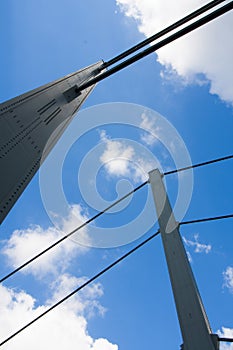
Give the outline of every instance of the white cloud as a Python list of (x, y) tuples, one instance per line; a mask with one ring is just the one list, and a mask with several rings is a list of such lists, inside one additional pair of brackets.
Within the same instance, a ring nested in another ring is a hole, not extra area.
[(104, 165), (105, 169), (110, 176), (124, 176), (129, 177), (136, 183), (148, 180), (148, 172), (159, 165), (152, 157), (148, 158), (145, 153), (142, 153), (141, 145), (136, 142), (130, 142), (130, 140), (112, 139), (108, 136), (103, 129), (100, 134), (101, 141), (105, 143), (105, 148), (100, 158), (100, 162)]
[[(219, 336), (219, 337), (226, 338), (232, 338), (233, 340), (233, 329), (225, 327), (221, 327), (223, 328), (217, 332)], [(220, 350), (233, 350), (233, 343), (231, 343), (221, 342), (220, 345)]]
[[(88, 332), (88, 320), (92, 317), (103, 316), (107, 310), (100, 303), (99, 298), (103, 296), (103, 286), (99, 283), (92, 283), (74, 295), (55, 309), (18, 335), (3, 346), (3, 350), (27, 350), (31, 349), (38, 350), (50, 348), (58, 350), (66, 348), (71, 350), (79, 348), (83, 350), (117, 350), (118, 346), (110, 343), (106, 338), (93, 339)], [(87, 277), (74, 277), (65, 272), (71, 262), (78, 254), (85, 253), (88, 249), (79, 246), (69, 239), (67, 239), (50, 252), (45, 254), (22, 271), (31, 273), (42, 282), (47, 299), (42, 305), (38, 305), (36, 298), (26, 292), (8, 288), (0, 284), (0, 342), (45, 311), (51, 306), (87, 281)], [(15, 230), (3, 250), (9, 261), (14, 267), (19, 265), (39, 252), (61, 237), (62, 233), (54, 228), (43, 229), (39, 225), (23, 230)], [(75, 227), (79, 226), (82, 222), (87, 220), (87, 216), (79, 205), (72, 205), (68, 217), (64, 219), (62, 227), (66, 233), (71, 231)], [(87, 230), (82, 230), (83, 240), (89, 239)], [(53, 275), (53, 282), (49, 284), (48, 273)], [(41, 291), (38, 287), (37, 294), (41, 296)]]
[[(60, 350), (67, 349), (97, 350), (101, 349), (108, 350), (117, 350), (118, 346), (110, 343), (107, 339), (93, 339), (88, 333), (87, 326), (86, 313), (90, 308), (94, 305), (102, 294), (102, 288), (100, 284), (93, 284), (86, 290), (87, 293), (80, 294), (72, 297), (69, 302), (64, 303), (18, 335), (3, 346), (3, 350), (33, 350), (50, 349)], [(0, 323), (0, 331), (1, 341), (7, 337), (44, 311), (50, 306), (52, 302), (62, 295), (64, 296), (63, 289), (68, 289), (75, 285), (79, 284), (83, 281), (67, 275), (61, 276), (56, 285), (56, 291), (50, 301), (48, 301), (43, 305), (35, 306), (36, 300), (30, 295), (23, 291), (16, 291), (0, 285), (0, 298), (1, 302)]]
[(190, 263), (194, 262), (193, 261), (192, 257), (189, 251), (187, 251), (187, 256)]
[[(103, 288), (101, 284), (97, 282), (87, 286), (82, 290), (75, 295), (75, 305), (72, 298), (66, 302), (66, 307), (75, 312), (79, 314), (84, 314), (88, 318), (92, 317), (97, 314), (104, 315), (107, 310), (101, 305), (97, 299), (103, 296)], [(53, 293), (52, 298), (47, 302), (50, 304), (56, 303), (58, 301), (78, 287), (85, 283), (89, 279), (85, 277), (75, 277), (68, 274), (61, 274), (50, 286)]]
[(156, 119), (149, 118), (149, 116), (144, 113), (141, 116), (142, 122), (141, 120), (140, 127), (141, 129), (148, 131), (146, 132), (142, 132), (141, 136), (140, 136), (142, 141), (147, 145), (149, 146), (153, 146), (154, 145), (156, 141), (160, 139), (159, 136), (160, 136), (161, 128), (157, 125), (156, 124)]
[[(100, 338), (102, 339), (98, 339), (94, 342), (92, 350), (107, 350), (111, 349), (112, 350), (117, 350), (118, 348), (118, 346), (116, 345), (110, 344), (106, 339)], [(111, 345), (111, 348), (110, 346)]]
[[(38, 225), (29, 227), (29, 228), (14, 231), (1, 252), (8, 258), (8, 264), (15, 268), (50, 246), (50, 245), (82, 223), (87, 220), (87, 216), (83, 212), (82, 208), (78, 205), (74, 205), (70, 208), (70, 212), (67, 218), (63, 219), (62, 226), (62, 231), (57, 230), (55, 227), (49, 227), (45, 229)], [(27, 267), (21, 270), (22, 272), (31, 273), (37, 277), (42, 277), (47, 274), (57, 274), (64, 271), (69, 265), (72, 259), (79, 254), (83, 253), (88, 249), (78, 245), (70, 239), (67, 239), (53, 249), (34, 261)], [(83, 237), (83, 241), (88, 240), (88, 236), (87, 229), (85, 228), (78, 232), (79, 236)]]
[(226, 270), (226, 271), (223, 272), (224, 282), (224, 286), (226, 286), (232, 294), (233, 292), (233, 267), (229, 266), (228, 266)]
[(208, 254), (211, 250), (211, 248), (212, 248), (210, 244), (205, 244), (198, 242), (199, 236), (200, 235), (196, 234), (194, 236), (194, 241), (186, 239), (184, 236), (183, 239), (186, 245), (189, 246), (196, 248), (194, 249), (195, 253), (204, 253)]
[(131, 171), (130, 166), (130, 161), (135, 154), (134, 150), (131, 146), (127, 146), (123, 141), (112, 140), (107, 136), (105, 131), (101, 131), (100, 138), (101, 136), (101, 141), (105, 142), (106, 146), (105, 152), (101, 155), (100, 160), (105, 167), (108, 173), (112, 175), (123, 176), (129, 176)]
[[(232, 83), (233, 75), (232, 63), (233, 51), (233, 41), (231, 40), (232, 24), (232, 13), (228, 13), (214, 21), (176, 41), (157, 51), (158, 61), (163, 65), (165, 77), (170, 72), (170, 77), (175, 78), (176, 73), (183, 79), (185, 83), (204, 83), (208, 80), (210, 83), (210, 93), (216, 94), (223, 100), (233, 104), (233, 87)], [(158, 0), (155, 4), (154, 0), (116, 0), (117, 4), (125, 15), (133, 18), (137, 20), (139, 31), (147, 37), (151, 35), (203, 5), (205, 2), (201, 0), (191, 0), (187, 2), (186, 0), (168, 1)], [(204, 75), (203, 79), (200, 75)]]

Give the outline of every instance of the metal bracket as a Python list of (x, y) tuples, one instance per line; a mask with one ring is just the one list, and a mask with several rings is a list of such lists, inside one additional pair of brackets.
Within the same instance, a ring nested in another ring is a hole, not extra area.
[(66, 99), (66, 100), (68, 103), (72, 101), (76, 98), (81, 95), (81, 91), (80, 93), (79, 89), (77, 85), (74, 85), (74, 86), (65, 91), (63, 94)]

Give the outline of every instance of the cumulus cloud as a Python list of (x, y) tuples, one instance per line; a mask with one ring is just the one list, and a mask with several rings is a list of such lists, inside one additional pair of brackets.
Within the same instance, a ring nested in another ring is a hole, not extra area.
[[(68, 349), (97, 350), (101, 349), (108, 350), (117, 350), (118, 346), (111, 343), (106, 339), (101, 338), (95, 339), (90, 336), (87, 329), (86, 311), (91, 309), (99, 311), (95, 306), (103, 292), (100, 284), (92, 284), (88, 289), (86, 295), (85, 293), (77, 295), (71, 298), (68, 303), (64, 303), (28, 328), (4, 345), (4, 350), (27, 350), (31, 349), (38, 350), (51, 348), (58, 350), (67, 348)], [(6, 338), (15, 331), (47, 309), (51, 304), (55, 300), (63, 294), (63, 289), (68, 289), (82, 281), (68, 275), (63, 275), (54, 286), (54, 294), (51, 299), (42, 305), (36, 306), (36, 300), (24, 291), (16, 291), (0, 285), (1, 312), (0, 313), (0, 332), (1, 340)]]
[[(176, 79), (176, 75), (182, 78), (183, 82), (187, 83), (209, 83), (209, 90), (211, 94), (216, 94), (223, 100), (233, 104), (232, 66), (233, 48), (233, 41), (231, 40), (232, 24), (232, 13), (230, 12), (199, 29), (157, 51), (157, 59), (163, 66), (162, 76), (171, 79)], [(202, 0), (189, 0), (165, 1), (159, 0), (155, 2), (152, 0), (115, 0), (120, 9), (126, 16), (134, 18), (138, 24), (138, 30), (147, 37), (151, 35), (184, 16), (206, 3)]]
[(204, 244), (199, 242), (199, 236), (200, 235), (196, 234), (194, 236), (194, 241), (186, 239), (184, 236), (183, 239), (186, 245), (189, 246), (194, 247), (194, 252), (197, 253), (204, 253), (208, 254), (211, 250), (211, 248), (212, 248), (210, 244)]
[(226, 271), (223, 272), (224, 282), (224, 286), (228, 288), (231, 293), (233, 293), (233, 267), (229, 266), (228, 266), (226, 270)]
[[(7, 258), (9, 264), (15, 268), (36, 255), (56, 241), (66, 233), (67, 234), (87, 220), (87, 217), (82, 208), (78, 205), (71, 206), (69, 216), (63, 219), (61, 231), (52, 226), (45, 229), (38, 225), (32, 226), (28, 228), (24, 229), (15, 230), (3, 248), (2, 252)], [(54, 249), (48, 252), (33, 262), (27, 267), (22, 270), (22, 272), (31, 273), (37, 277), (43, 277), (47, 274), (52, 274), (54, 275), (65, 271), (74, 257), (85, 252), (87, 248), (78, 245), (69, 239), (66, 239)], [(83, 242), (89, 240), (87, 229), (85, 227), (77, 233), (83, 238)]]
[(107, 136), (105, 131), (101, 131), (100, 138), (101, 136), (101, 141), (105, 142), (106, 148), (103, 154), (101, 155), (100, 160), (105, 167), (108, 173), (112, 175), (123, 176), (129, 176), (131, 171), (130, 166), (130, 160), (135, 154), (135, 153), (132, 147), (127, 145), (125, 142), (121, 141), (112, 140)]
[[(101, 350), (117, 350), (118, 346), (103, 338), (95, 339), (88, 333), (88, 322), (90, 318), (104, 316), (106, 310), (101, 304), (99, 299), (103, 296), (103, 286), (99, 283), (92, 283), (77, 293), (15, 337), (3, 346), (4, 350), (27, 350), (31, 349), (38, 350), (50, 348), (58, 350), (63, 349)], [(41, 298), (40, 287), (36, 291), (37, 297), (30, 294), (26, 291), (8, 288), (0, 284), (0, 342), (5, 339), (77, 288), (86, 282), (88, 278), (84, 276), (80, 277), (72, 276), (66, 272), (73, 258), (86, 252), (87, 248), (79, 246), (69, 239), (67, 239), (50, 252), (45, 254), (22, 271), (32, 273), (42, 286), (46, 296), (46, 300), (40, 304), (36, 297)], [(39, 252), (61, 237), (64, 233), (53, 227), (45, 229), (38, 225), (22, 230), (15, 230), (3, 249), (3, 253), (7, 256), (9, 263), (15, 267)], [(88, 219), (87, 215), (79, 205), (72, 205), (68, 216), (63, 220), (62, 229), (67, 233)], [(84, 240), (89, 239), (87, 230), (83, 229), (81, 233)], [(52, 274), (53, 282), (49, 282), (48, 274)]]
[[(226, 338), (233, 338), (233, 329), (225, 327), (223, 327), (217, 332), (219, 336), (219, 337)], [(223, 342), (223, 343), (221, 342), (220, 346), (220, 350), (233, 350), (233, 343), (229, 343)]]
[(135, 142), (130, 142), (130, 140), (112, 139), (108, 136), (103, 129), (100, 133), (100, 138), (103, 143), (105, 143), (105, 149), (100, 157), (100, 161), (109, 175), (114, 176), (124, 176), (129, 177), (136, 183), (146, 181), (148, 177), (148, 172), (159, 165), (156, 160), (151, 157), (149, 158), (145, 153), (143, 154), (141, 148), (139, 144)]

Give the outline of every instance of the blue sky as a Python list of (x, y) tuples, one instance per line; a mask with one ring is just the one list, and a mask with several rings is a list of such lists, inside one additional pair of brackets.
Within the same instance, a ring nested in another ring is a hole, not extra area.
[[(193, 164), (232, 153), (233, 104), (232, 69), (233, 45), (230, 40), (231, 13), (182, 40), (99, 83), (86, 101), (70, 128), (42, 169), (45, 173), (61, 146), (77, 129), (77, 141), (70, 146), (62, 168), (62, 184), (70, 210), (69, 215), (61, 218), (61, 213), (56, 213), (62, 221), (62, 229), (66, 232), (83, 219), (90, 217), (97, 212), (86, 201), (90, 177), (96, 176), (96, 187), (103, 199), (96, 199), (98, 210), (103, 209), (103, 201), (114, 201), (121, 191), (127, 191), (141, 183), (151, 165), (158, 164), (164, 171), (175, 168), (174, 157), (185, 164), (186, 160), (180, 152), (178, 142), (173, 144), (173, 154), (167, 149), (172, 146), (163, 131), (173, 124), (172, 136), (177, 131), (184, 143)], [(78, 2), (74, 0), (65, 1), (3, 0), (0, 6), (0, 33), (2, 46), (0, 103), (6, 100), (103, 59), (107, 60), (204, 3), (198, 0), (173, 2), (169, 1), (153, 1), (119, 0)], [(135, 349), (150, 348), (177, 349), (182, 342), (160, 236), (106, 274), (90, 287), (10, 342), (2, 349), (39, 349), (50, 346), (58, 350), (65, 347), (98, 350)], [(63, 296), (142, 240), (157, 230), (158, 224), (141, 222), (137, 231), (133, 232), (130, 224), (144, 209), (149, 189), (147, 185), (135, 194), (126, 208), (100, 218), (82, 234), (91, 236), (99, 226), (104, 229), (105, 234), (114, 232), (113, 227), (126, 226), (125, 237), (138, 237), (136, 241), (123, 246), (101, 249), (80, 246), (71, 240), (27, 270), (12, 277), (1, 288), (2, 311), (0, 317), (1, 339), (18, 329), (53, 302)], [(183, 226), (181, 231), (213, 331), (233, 337), (232, 309), (233, 303), (232, 219), (222, 221)], [(52, 217), (43, 201), (47, 183), (37, 174), (1, 226), (1, 276), (6, 273), (23, 260), (59, 237)], [(185, 215), (185, 220), (232, 213), (232, 160), (194, 170), (192, 196)], [(179, 180), (174, 176), (166, 177), (166, 183), (171, 202), (175, 203), (179, 182), (184, 185), (188, 175), (184, 174)], [(87, 160), (92, 151), (98, 162), (94, 174), (89, 160), (90, 171), (85, 183), (82, 173), (83, 161)], [(80, 135), (79, 127), (84, 129), (93, 119), (93, 126)], [(153, 204), (149, 197), (149, 217), (153, 217)], [(167, 120), (166, 127), (157, 128), (160, 120)], [(232, 349), (232, 347), (222, 344), (220, 349)], [(120, 102), (122, 115), (117, 111)], [(153, 131), (155, 136), (151, 137), (148, 130)]]

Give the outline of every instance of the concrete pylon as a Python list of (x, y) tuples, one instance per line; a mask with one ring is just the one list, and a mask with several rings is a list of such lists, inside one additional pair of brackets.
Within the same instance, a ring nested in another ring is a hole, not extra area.
[(184, 350), (218, 350), (218, 336), (212, 334), (211, 328), (206, 314), (196, 282), (189, 262), (186, 253), (179, 231), (179, 225), (176, 221), (172, 210), (160, 172), (156, 169), (149, 172), (149, 180), (151, 187), (155, 204), (159, 225), (171, 283), (174, 297), (183, 340), (183, 345), (180, 347)]

